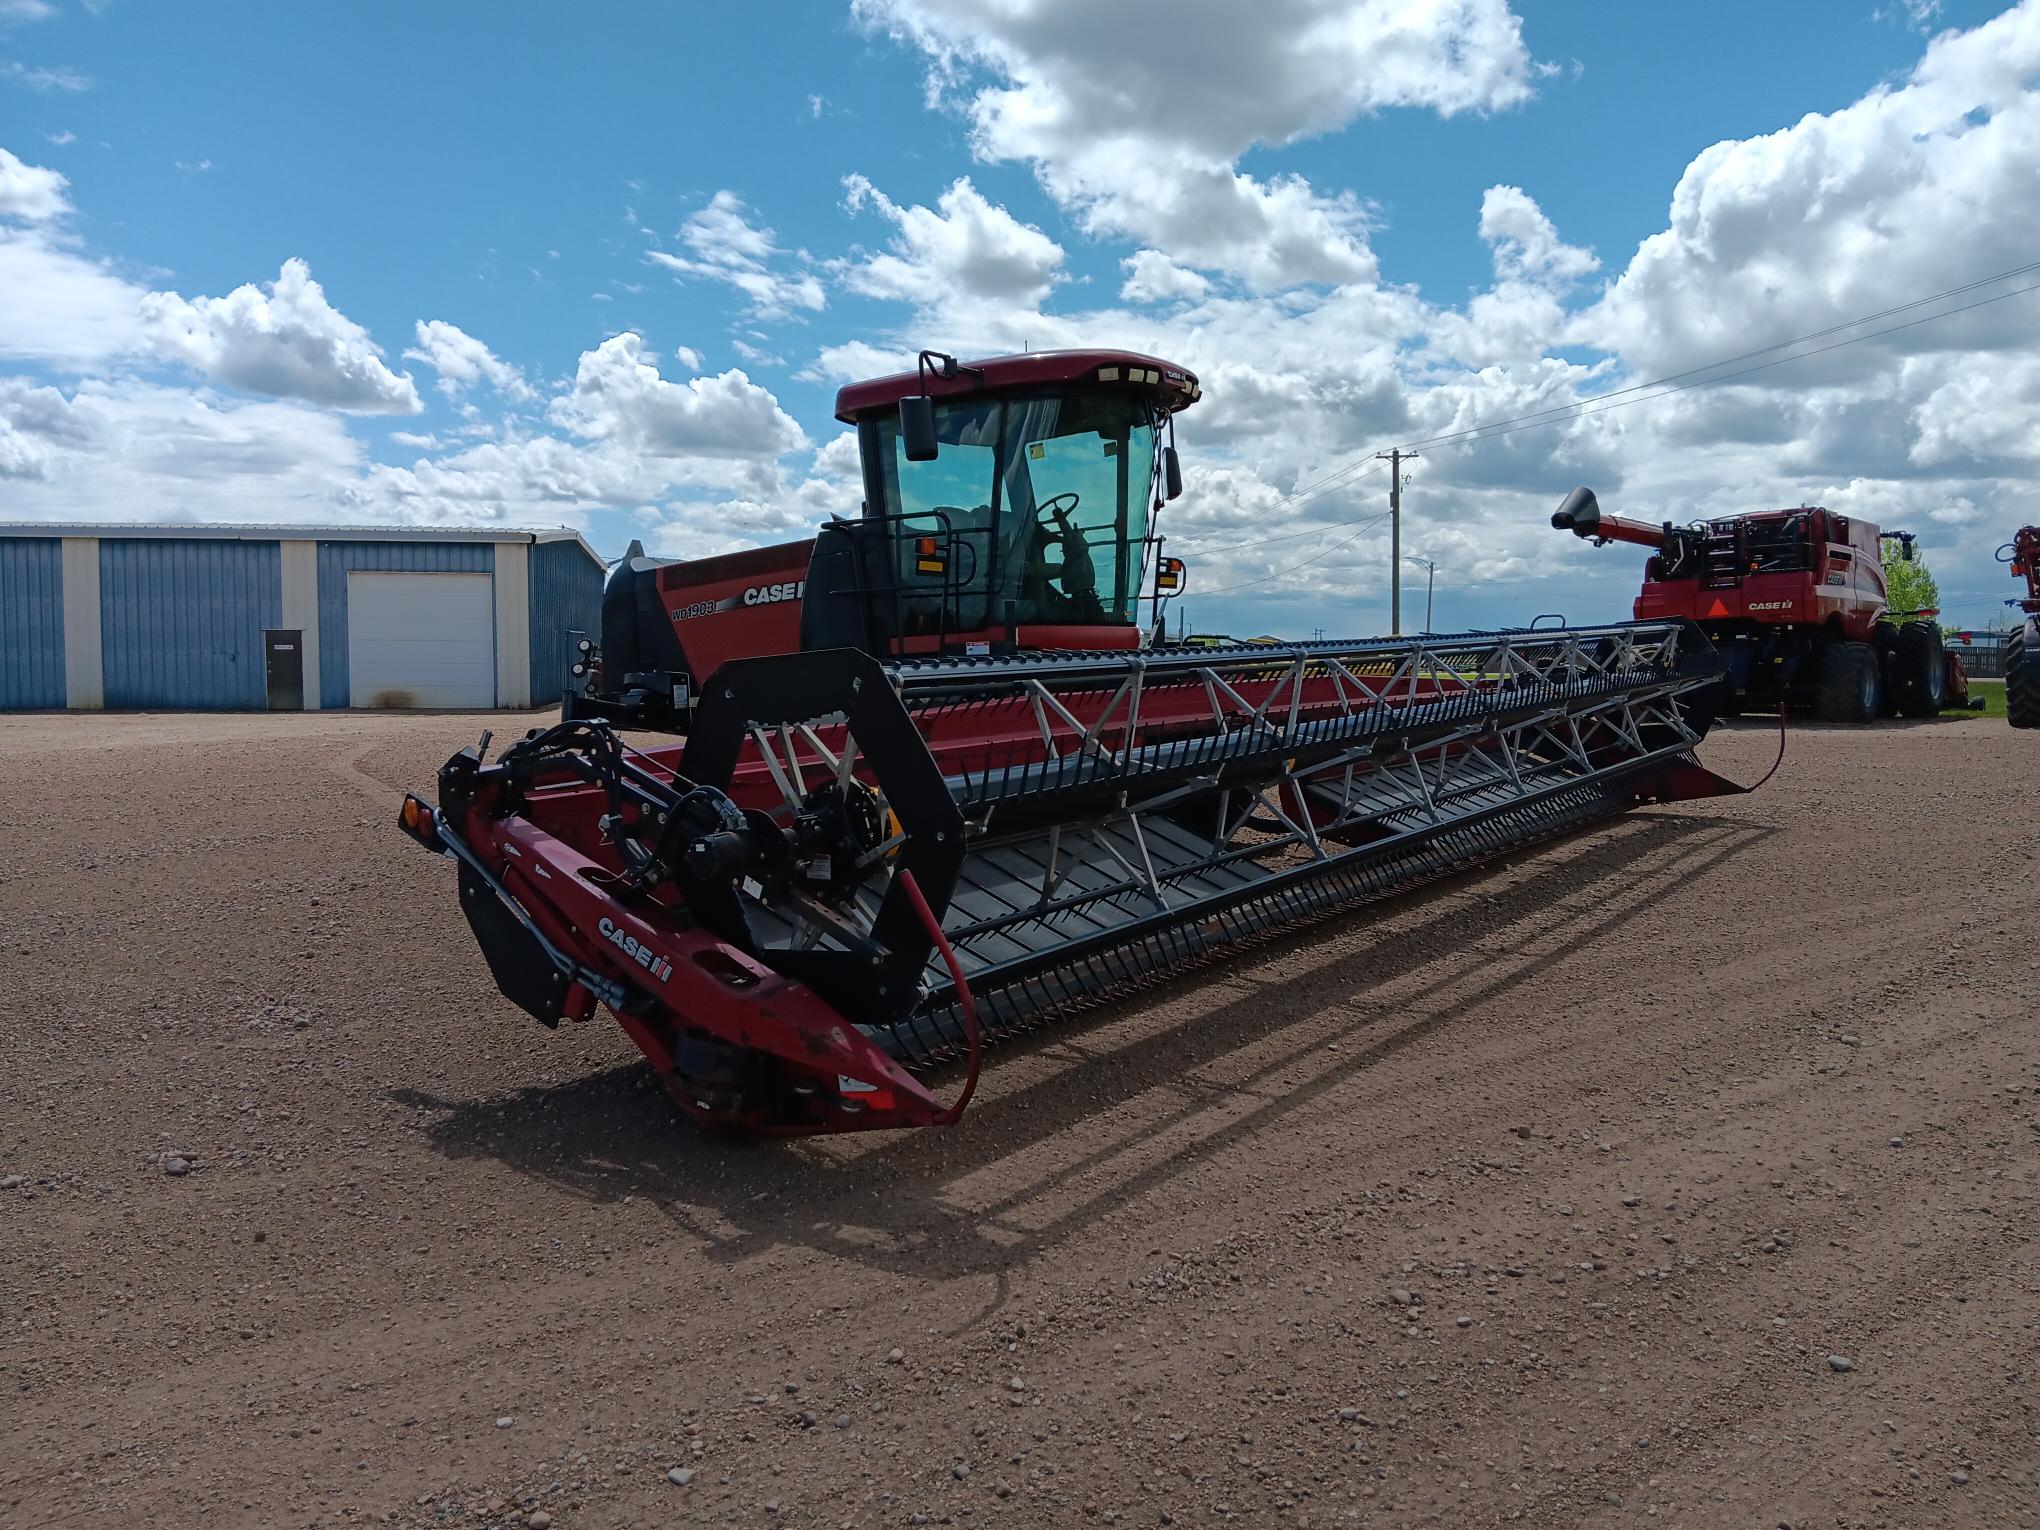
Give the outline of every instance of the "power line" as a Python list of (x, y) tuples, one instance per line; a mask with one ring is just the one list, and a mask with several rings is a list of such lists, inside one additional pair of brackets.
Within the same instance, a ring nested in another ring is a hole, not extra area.
[(1373, 517), (1351, 536), (1344, 538), (1301, 562), (1256, 578), (1216, 589), (1199, 592), (1204, 595), (1223, 595), (1266, 583), (1309, 566), (1356, 541), (1370, 529), (1389, 519), (1389, 515), (1385, 512)]
[[(1465, 439), (1512, 433), (1502, 427), (1531, 428), (1531, 422), (1554, 423), (1600, 411), (1585, 407), (1639, 393), (1655, 398), (1708, 382), (1725, 382), (1765, 367), (1755, 367), (1675, 388), (1666, 386), (1838, 333), (2040, 270), (2039, 260), (1844, 322), (1706, 364), (1542, 410), (1489, 421), (1462, 430), (1406, 443), (1406, 447), (1445, 446)], [(2036, 289), (2029, 286), (1903, 324), (1765, 364), (1771, 366), (1895, 332)], [(1271, 508), (1279, 509), (1337, 486), (1371, 461), (1372, 453), (1359, 457), (1310, 484), (1300, 486)]]
[[(1720, 369), (1929, 305), (2040, 270), (2039, 260), (1892, 307), (1704, 365), (1528, 414), (1502, 418), (1411, 443), (1399, 450), (1407, 454), (1412, 447), (1450, 448), (1595, 415), (1738, 378), (1920, 326), (2040, 289), (2040, 281), (1896, 324), (1724, 373)], [(1262, 545), (1358, 524), (1361, 529), (1300, 563), (1257, 578), (1203, 593), (1221, 595), (1263, 584), (1312, 565), (1348, 545), (1391, 516), (1384, 513), (1359, 523), (1347, 522), (1232, 545), (1237, 548)], [(1269, 508), (1273, 511), (1308, 503), (1379, 468), (1379, 461), (1373, 456), (1358, 458), (1315, 481), (1293, 490)]]
[(1500, 420), (1458, 434), (1469, 439), (1438, 438), (1421, 444), (1444, 449), (1474, 444), (1509, 434), (1609, 412), (1638, 403), (1651, 401), (1704, 386), (1722, 383), (1794, 361), (1801, 360), (1909, 329), (2040, 289), (2040, 281), (1987, 298), (1902, 323), (1723, 374), (1663, 388), (1659, 391), (1600, 404), (1599, 408), (1585, 407), (1616, 395), (1598, 396), (1542, 413), (1555, 414), (1556, 418), (1517, 417), (1525, 423)]
[[(1178, 540), (1192, 547), (1211, 542), (1225, 542), (1226, 550), (1231, 551), (1335, 531), (1360, 524), (1364, 516), (1347, 521), (1309, 525), (1300, 530), (1241, 542), (1230, 542), (1223, 531), (1218, 531), (1195, 534), (1186, 534)], [(1282, 508), (1285, 499), (1269, 507), (1270, 511)], [(1379, 464), (1369, 463), (1368, 472), (1379, 471)], [(1352, 482), (1368, 475), (1362, 472)]]
[(1221, 532), (1169, 538), (1171, 545), (1187, 545), (1193, 550), (1208, 543), (1224, 543), (1226, 551), (1232, 551), (1336, 531), (1359, 524), (1364, 517), (1357, 517), (1352, 520), (1332, 523), (1315, 523), (1301, 530), (1243, 542), (1229, 542)]
[(1371, 514), (1338, 522), (1313, 523), (1295, 531), (1244, 541), (1233, 541), (1227, 538), (1224, 532), (1210, 532), (1170, 539), (1171, 545), (1184, 545), (1193, 551), (1210, 544), (1223, 544), (1222, 551), (1230, 552), (1334, 532), (1377, 519), (1378, 515)]
[[(1410, 444), (1418, 446), (1440, 444), (1490, 431), (1494, 427), (1572, 411), (1582, 406), (1657, 389), (1727, 367), (1946, 300), (1998, 283), (2040, 271), (2039, 260), (1949, 289), (1714, 362), (1546, 409), (1493, 421)], [(1981, 306), (1976, 302), (1841, 342), (1848, 345)], [(1994, 302), (2034, 289), (2030, 286), (1997, 295), (1982, 302)], [(1808, 356), (1839, 348), (1838, 344), (1803, 353)], [(1782, 357), (1770, 365), (1799, 357)], [(1704, 381), (1726, 381), (1725, 376)], [(1741, 376), (1754, 368), (1729, 375)]]

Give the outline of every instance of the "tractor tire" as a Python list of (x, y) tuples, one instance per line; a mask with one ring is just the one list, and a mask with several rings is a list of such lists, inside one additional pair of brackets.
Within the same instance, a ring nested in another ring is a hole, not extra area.
[(1875, 648), (1869, 643), (1843, 642), (1831, 644), (1822, 655), (1817, 698), (1817, 714), (1825, 722), (1868, 724), (1880, 716), (1883, 689), (1881, 667)]
[(2005, 652), (2005, 674), (2007, 714), (2012, 727), (2025, 729), (2040, 728), (2040, 621), (2028, 621), (2008, 634)]
[(1937, 718), (1945, 703), (1947, 677), (1942, 638), (1937, 627), (1927, 622), (1909, 622), (1899, 628), (1896, 641), (1895, 667), (1897, 711), (1907, 718)]

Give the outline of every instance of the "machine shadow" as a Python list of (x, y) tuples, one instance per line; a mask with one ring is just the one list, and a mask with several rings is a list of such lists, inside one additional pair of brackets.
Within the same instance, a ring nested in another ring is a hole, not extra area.
[[(448, 1158), (484, 1157), (594, 1203), (633, 1197), (654, 1203), (713, 1260), (732, 1263), (790, 1243), (917, 1279), (1006, 1273), (1228, 1146), (1261, 1133), (1377, 1064), (1516, 988), (1548, 961), (1608, 940), (1655, 901), (1647, 892), (1714, 871), (1771, 831), (1741, 818), (1644, 812), (1570, 842), (1576, 853), (1538, 866), (1539, 846), (1380, 905), (1401, 920), (1430, 909), (1423, 921), (1374, 947), (1311, 970), (1311, 1013), (1278, 1020), (1259, 971), (1375, 914), (1361, 910), (1255, 946), (1239, 960), (1254, 988), (1181, 1021), (1157, 1021), (1152, 994), (1133, 994), (1075, 1023), (1052, 1023), (1000, 1052), (1028, 1056), (1049, 1073), (1002, 1090), (995, 1072), (958, 1130), (780, 1142), (739, 1139), (690, 1127), (646, 1071), (633, 1063), (566, 1083), (464, 1102), (398, 1089), (397, 1102), (439, 1113), (423, 1130), (429, 1145)], [(1323, 1015), (1426, 965), (1443, 949), (1509, 951), (1527, 924), (1547, 939), (1453, 996), (1449, 1008), (1412, 1016), (1358, 1016), (1330, 1048)], [(1063, 1135), (1072, 1143), (1009, 1190), (975, 1194), (969, 1177)], [(1524, 864), (1530, 873), (1472, 906), (1452, 895)], [(1218, 1084), (1194, 1075), (1257, 1048), (1250, 1070)], [(1144, 1024), (1133, 1038), (1100, 1046), (1095, 1033), (1129, 1017)], [(1146, 1095), (1136, 1130), (1112, 1127), (1112, 1117)], [(1176, 1147), (1153, 1149), (1164, 1133)]]

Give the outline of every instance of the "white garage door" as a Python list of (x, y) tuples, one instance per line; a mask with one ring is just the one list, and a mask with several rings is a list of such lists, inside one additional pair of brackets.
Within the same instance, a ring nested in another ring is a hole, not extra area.
[(421, 573), (349, 572), (348, 609), (350, 704), (358, 708), (492, 708), (496, 698), (492, 575), (484, 573)]

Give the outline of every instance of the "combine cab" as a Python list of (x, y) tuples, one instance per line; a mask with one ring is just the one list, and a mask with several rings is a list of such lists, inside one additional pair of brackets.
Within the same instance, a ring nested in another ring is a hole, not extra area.
[(1999, 561), (2008, 563), (2014, 576), (2026, 580), (2026, 595), (2008, 601), (2025, 619), (2006, 636), (2005, 663), (2007, 714), (2012, 727), (2025, 729), (2040, 728), (2040, 526), (2021, 527), (2014, 540), (1997, 550)]
[[(1685, 620), (1398, 640), (1163, 647), (1143, 645), (1137, 604), (1158, 594), (1150, 514), (1176, 487), (1168, 417), (1197, 396), (1190, 374), (1150, 358), (1091, 352), (946, 366), (845, 390), (838, 405), (863, 440), (867, 515), (826, 527), (811, 546), (618, 570), (591, 683), (563, 721), (487, 758), (487, 739), (446, 762), (435, 802), (406, 798), (403, 828), (458, 863), (462, 905), (501, 991), (549, 1027), (610, 1008), (689, 1114), (769, 1134), (949, 1123), (964, 1108), (984, 1049), (1111, 993), (1177, 975), (1236, 945), (1602, 821), (1633, 806), (1737, 791), (1693, 760), (1725, 671), (1700, 632)], [(622, 739), (616, 721), (676, 727), (686, 742), (641, 749)], [(941, 1103), (923, 1070), (953, 1058), (970, 1065), (955, 1101)]]
[(1946, 708), (1973, 706), (1960, 657), (1945, 651), (1935, 611), (1890, 612), (1881, 562), (1883, 540), (1894, 539), (1910, 561), (1914, 537), (1816, 507), (1753, 513), (1685, 526), (1655, 525), (1604, 514), (1589, 489), (1572, 492), (1552, 517), (1552, 525), (1600, 545), (1619, 540), (1652, 550), (1633, 612), (1638, 620), (1686, 618), (1698, 623), (1722, 654), (1730, 676), (1720, 701), (1721, 710), (1809, 708), (1826, 721), (1865, 723), (1882, 716), (1933, 717)]

